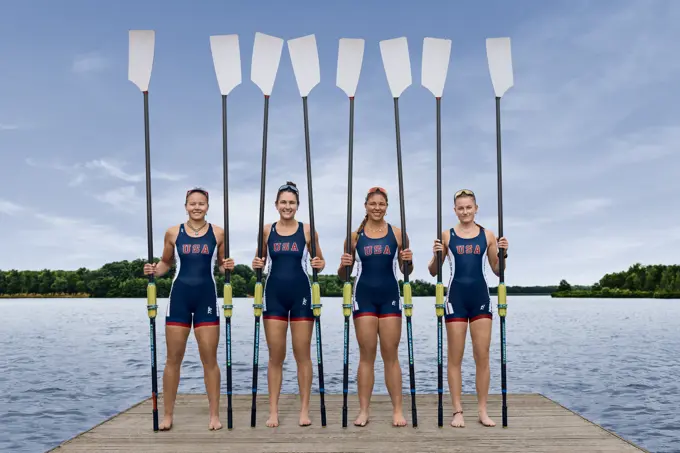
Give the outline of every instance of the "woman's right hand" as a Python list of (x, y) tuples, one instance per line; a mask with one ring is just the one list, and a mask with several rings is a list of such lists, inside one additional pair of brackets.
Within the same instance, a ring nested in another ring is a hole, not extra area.
[(444, 253), (444, 250), (442, 242), (438, 239), (435, 239), (433, 247), (433, 254), (437, 255), (437, 252), (440, 252)]
[(148, 263), (146, 264), (145, 264), (143, 269), (144, 275), (148, 276), (150, 275), (154, 275), (156, 271), (156, 263)]
[(255, 257), (253, 260), (252, 264), (252, 268), (255, 269), (260, 269), (264, 268), (265, 264), (265, 259), (263, 258)]
[(353, 264), (353, 256), (347, 253), (344, 253), (341, 257), (340, 261), (340, 265), (344, 267), (345, 266), (352, 266)]

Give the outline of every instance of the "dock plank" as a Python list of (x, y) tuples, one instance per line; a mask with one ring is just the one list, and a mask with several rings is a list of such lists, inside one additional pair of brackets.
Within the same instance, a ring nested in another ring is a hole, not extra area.
[[(297, 426), (299, 402), (297, 395), (281, 395), (279, 417), (281, 426), (269, 429), (265, 425), (268, 413), (267, 395), (258, 395), (257, 427), (250, 428), (250, 395), (233, 396), (234, 430), (226, 430), (226, 394), (222, 398), (221, 418), (225, 429), (218, 431), (208, 431), (208, 403), (205, 395), (183, 394), (177, 396), (173, 429), (168, 432), (153, 433), (150, 398), (66, 442), (50, 451), (61, 452), (221, 452), (359, 452), (392, 453), (396, 450), (424, 452), (523, 452), (566, 453), (615, 452), (620, 453), (645, 451), (539, 394), (513, 394), (508, 396), (508, 429), (501, 428), (501, 395), (489, 395), (489, 413), (498, 425), (493, 428), (484, 427), (476, 421), (476, 400), (474, 395), (463, 395), (463, 409), (466, 416), (466, 427), (462, 429), (450, 428), (451, 411), (449, 395), (445, 399), (445, 424), (443, 428), (437, 427), (437, 394), (418, 395), (418, 426), (415, 430), (410, 424), (410, 395), (404, 394), (405, 415), (410, 426), (397, 428), (391, 426), (391, 403), (387, 395), (374, 395), (371, 404), (371, 422), (363, 428), (353, 426), (352, 422), (358, 408), (357, 395), (350, 396), (347, 429), (341, 426), (342, 395), (326, 395), (327, 427), (320, 427), (319, 395), (312, 396), (312, 427)], [(163, 413), (161, 396), (159, 400), (159, 414)]]

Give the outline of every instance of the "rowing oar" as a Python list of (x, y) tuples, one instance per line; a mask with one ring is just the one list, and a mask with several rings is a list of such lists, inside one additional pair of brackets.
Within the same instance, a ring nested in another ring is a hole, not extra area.
[[(251, 79), (261, 90), (264, 96), (264, 114), (262, 152), (260, 198), (257, 253), (259, 258), (263, 258), (263, 249), (264, 208), (265, 192), (267, 145), (269, 100), (275, 81), (281, 55), (283, 43), (283, 39), (256, 32), (255, 37), (251, 65)], [(253, 307), (255, 320), (254, 335), (252, 390), (251, 427), (256, 427), (256, 406), (259, 348), (260, 319), (263, 307), (262, 300), (263, 300), (262, 269), (258, 268), (256, 274), (256, 281)]]
[[(513, 86), (513, 75), (510, 38), (487, 38), (486, 43), (488, 64), (495, 93), (496, 107), (497, 166), (498, 210), (498, 231), (499, 237), (503, 237), (502, 179), (501, 150), (500, 101), (506, 91)], [(501, 332), (501, 374), (502, 396), (502, 427), (507, 429), (507, 392), (506, 369), (506, 328), (505, 319), (507, 311), (507, 297), (504, 277), (505, 249), (499, 249), (499, 283), (497, 293)]]
[[(155, 45), (155, 32), (151, 30), (129, 30), (129, 63), (128, 78), (143, 92), (144, 110), (145, 150), (146, 184), (147, 230), (148, 262), (152, 263), (154, 259), (153, 250), (152, 217), (151, 192), (149, 122), (148, 89), (153, 65)], [(150, 326), (151, 377), (152, 381), (152, 405), (153, 429), (156, 433), (159, 429), (157, 399), (158, 389), (157, 378), (156, 332), (157, 294), (154, 275), (148, 276), (147, 295), (147, 310)]]
[[(354, 98), (360, 75), (365, 44), (363, 39), (340, 38), (339, 42), (336, 85), (343, 90), (349, 99), (349, 133), (347, 207), (346, 250), (348, 254), (352, 253), (351, 230), (353, 155), (354, 125)], [(346, 266), (346, 280), (343, 287), (344, 344), (343, 375), (343, 392), (342, 427), (346, 429), (348, 410), (347, 404), (348, 394), (349, 368), (349, 340), (350, 318), (352, 306), (352, 299), (351, 266)]]
[[(211, 50), (218, 83), (222, 98), (223, 161), (224, 243), (224, 259), (228, 258), (230, 253), (229, 240), (228, 172), (227, 119), (227, 97), (231, 90), (240, 84), (242, 80), (241, 73), (241, 65), (238, 35), (218, 35), (210, 37)], [(227, 390), (227, 429), (233, 429), (232, 389), (231, 342), (232, 288), (230, 281), (231, 273), (228, 269), (225, 273), (223, 297), (223, 308), (225, 319)]]
[[(402, 249), (408, 249), (405, 216), (405, 202), (404, 198), (400, 133), (398, 101), (401, 94), (412, 82), (410, 61), (407, 40), (404, 36), (388, 40), (384, 40), (379, 43), (383, 62), (388, 82), (394, 101), (394, 107), (398, 174), (402, 241)], [(406, 317), (409, 363), (410, 385), (413, 428), (417, 427), (416, 393), (412, 333), (412, 298), (408, 272), (409, 262), (403, 261), (403, 267), (404, 281), (403, 285), (404, 313)]]
[[(450, 58), (451, 40), (425, 37), (423, 44), (423, 53), (422, 57), (421, 82), (436, 98), (436, 120), (437, 192), (437, 237), (441, 244), (442, 220), (441, 172), (441, 99), (446, 80)], [(437, 268), (436, 301), (435, 305), (437, 320), (437, 349), (438, 379), (438, 426), (443, 428), (443, 329), (442, 322), (444, 314), (444, 289), (442, 281), (442, 253), (437, 251)]]
[[(312, 180), (309, 125), (308, 116), (308, 96), (311, 91), (320, 81), (320, 73), (318, 53), (315, 37), (313, 34), (287, 41), (288, 47), (296, 80), (303, 104), (303, 115), (305, 139), (307, 177), (311, 244), (311, 258), (316, 257), (316, 238), (314, 214)], [(322, 427), (326, 427), (325, 390), (324, 386), (323, 359), (321, 335), (321, 314), (320, 289), (318, 281), (318, 270), (313, 268), (312, 295), (312, 306), (315, 319), (320, 405)]]

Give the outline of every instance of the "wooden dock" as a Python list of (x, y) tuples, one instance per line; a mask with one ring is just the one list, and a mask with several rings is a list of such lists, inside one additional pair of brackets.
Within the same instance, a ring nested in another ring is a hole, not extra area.
[[(388, 395), (373, 395), (370, 424), (363, 428), (352, 426), (358, 403), (356, 395), (350, 395), (349, 402), (348, 428), (341, 428), (342, 395), (326, 395), (327, 427), (321, 427), (318, 395), (312, 395), (312, 427), (298, 427), (298, 403), (297, 395), (281, 395), (279, 428), (267, 428), (268, 402), (265, 394), (258, 396), (257, 427), (250, 428), (251, 395), (234, 395), (234, 429), (226, 429), (226, 395), (221, 401), (221, 418), (224, 428), (218, 431), (208, 431), (208, 403), (205, 395), (178, 395), (172, 431), (154, 433), (152, 428), (151, 401), (147, 399), (57, 447), (52, 452), (165, 452), (373, 452), (447, 452), (566, 453), (610, 452), (622, 453), (647, 451), (619, 437), (539, 394), (509, 394), (508, 399), (508, 428), (501, 428), (501, 395), (491, 395), (489, 401), (490, 416), (498, 423), (496, 427), (484, 427), (476, 420), (476, 400), (474, 395), (464, 395), (465, 428), (450, 428), (451, 414), (450, 395), (445, 395), (444, 428), (437, 427), (437, 394), (417, 395), (418, 428), (411, 427), (410, 395), (404, 394), (405, 413), (409, 426), (400, 428), (391, 427), (391, 404)], [(162, 397), (159, 401), (159, 414), (162, 421)]]

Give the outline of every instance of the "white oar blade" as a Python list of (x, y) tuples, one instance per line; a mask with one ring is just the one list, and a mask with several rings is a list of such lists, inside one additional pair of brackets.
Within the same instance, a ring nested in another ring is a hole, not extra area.
[(242, 76), (240, 52), (238, 35), (232, 34), (230, 35), (218, 35), (210, 36), (211, 51), (217, 79), (220, 91), (222, 95), (227, 95), (237, 86), (242, 82)]
[(155, 30), (129, 30), (129, 58), (128, 79), (132, 82), (143, 92), (148, 91), (154, 58), (155, 42)]
[(348, 97), (354, 97), (357, 87), (361, 71), (365, 45), (364, 39), (346, 38), (341, 38), (339, 41), (337, 70), (336, 81), (336, 85), (344, 91)]
[(295, 76), (300, 94), (303, 97), (307, 96), (311, 91), (320, 81), (320, 70), (317, 46), (314, 34), (289, 40), (288, 41), (288, 47)]
[(510, 38), (487, 38), (486, 42), (487, 56), (490, 73), (496, 97), (502, 97), (507, 90), (514, 85), (513, 74)]
[(431, 91), (434, 96), (438, 98), (442, 97), (448, 71), (451, 48), (451, 40), (447, 39), (425, 37), (423, 44), (423, 49), (421, 73), (421, 82), (424, 87)]
[(283, 39), (258, 32), (255, 35), (251, 65), (251, 80), (260, 88), (264, 95), (268, 96), (271, 95), (279, 65), (283, 44)]
[(406, 37), (401, 37), (392, 39), (380, 41), (380, 47), (382, 59), (391, 92), (394, 98), (399, 97), (404, 90), (411, 85), (412, 81), (411, 69), (408, 46)]

